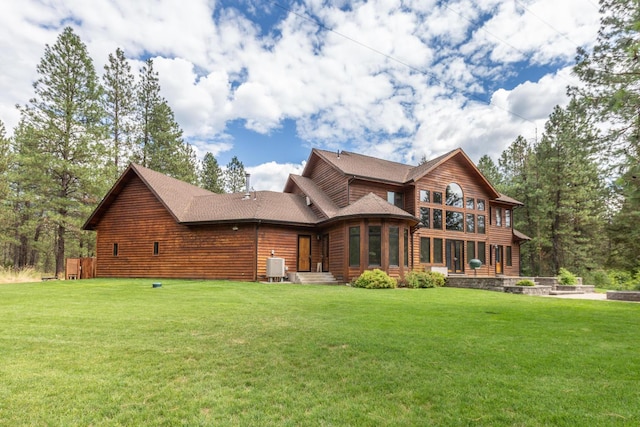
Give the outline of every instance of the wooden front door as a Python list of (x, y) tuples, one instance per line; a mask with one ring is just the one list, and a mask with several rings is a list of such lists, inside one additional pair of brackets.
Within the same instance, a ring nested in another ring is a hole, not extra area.
[(302, 272), (311, 272), (311, 236), (298, 236), (298, 254), (297, 271)]
[(495, 246), (495, 264), (496, 274), (503, 274), (503, 246), (498, 245), (500, 246)]
[(464, 241), (460, 240), (446, 240), (446, 262), (449, 273), (464, 273), (463, 264), (463, 253)]

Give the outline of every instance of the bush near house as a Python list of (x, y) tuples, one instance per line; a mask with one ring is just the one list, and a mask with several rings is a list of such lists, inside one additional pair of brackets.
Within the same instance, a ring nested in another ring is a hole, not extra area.
[(441, 287), (445, 285), (446, 279), (444, 275), (438, 272), (424, 271), (410, 271), (405, 277), (403, 284), (408, 288), (432, 288)]
[(576, 276), (565, 268), (560, 268), (559, 270), (558, 281), (563, 285), (577, 285), (578, 281)]
[(518, 281), (516, 284), (516, 286), (535, 286), (535, 284), (532, 280), (525, 279)]
[(379, 269), (377, 269), (364, 271), (353, 283), (354, 287), (370, 289), (382, 289), (395, 288), (397, 287), (397, 283), (396, 279), (392, 278), (386, 273)]

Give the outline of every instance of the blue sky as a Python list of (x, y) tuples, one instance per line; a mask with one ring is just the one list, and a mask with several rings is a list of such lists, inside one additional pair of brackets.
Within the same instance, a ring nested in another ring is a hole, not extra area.
[(109, 54), (121, 47), (136, 72), (144, 58), (151, 57), (160, 76), (163, 96), (168, 100), (185, 135), (201, 156), (211, 151), (223, 167), (236, 155), (252, 175), (253, 187), (280, 191), (289, 173), (300, 173), (312, 147), (353, 151), (411, 164), (461, 146), (475, 162), (484, 153), (496, 158), (519, 135), (532, 140), (542, 134), (545, 121), (555, 105), (566, 103), (565, 86), (578, 83), (571, 72), (577, 46), (590, 48), (595, 40), (599, 19), (596, 0), (373, 0), (369, 1), (283, 0), (136, 0), (54, 0), (47, 2), (25, 0), (5, 2), (0, 19), (0, 115), (10, 134), (19, 117), (15, 104), (27, 104), (45, 44), (53, 44), (64, 26), (71, 25), (87, 46), (100, 74)]

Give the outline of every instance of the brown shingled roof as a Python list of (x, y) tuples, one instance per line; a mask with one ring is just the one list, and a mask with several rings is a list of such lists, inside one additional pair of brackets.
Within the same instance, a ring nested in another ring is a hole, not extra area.
[(369, 193), (353, 203), (339, 210), (332, 219), (342, 219), (346, 217), (363, 216), (374, 216), (379, 217), (383, 216), (400, 218), (412, 220), (417, 224), (419, 220), (407, 212), (389, 203), (373, 193)]
[(326, 193), (319, 188), (314, 181), (306, 177), (291, 174), (289, 178), (310, 200), (328, 218), (335, 216), (339, 209)]
[(336, 152), (313, 149), (312, 153), (316, 154), (347, 176), (354, 176), (400, 184), (404, 183), (406, 175), (409, 173), (413, 166), (345, 151), (341, 151), (339, 157)]

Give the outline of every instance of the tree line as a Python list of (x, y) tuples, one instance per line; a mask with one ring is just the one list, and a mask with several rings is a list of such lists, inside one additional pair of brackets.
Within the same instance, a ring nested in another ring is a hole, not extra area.
[(40, 270), (63, 274), (65, 257), (89, 256), (94, 253), (95, 237), (81, 230), (83, 223), (118, 176), (132, 162), (219, 193), (242, 191), (245, 180), (244, 166), (235, 156), (224, 170), (211, 153), (207, 153), (199, 164), (193, 147), (183, 140), (183, 134), (166, 99), (161, 96), (158, 74), (154, 69), (153, 59), (147, 59), (139, 71), (137, 80), (123, 51), (119, 48), (109, 56), (101, 79), (98, 75), (86, 46), (71, 28), (66, 27), (52, 46), (46, 45), (44, 54), (36, 68), (38, 79), (33, 83), (34, 97), (25, 105), (19, 106), (20, 119), (11, 138), (7, 138), (4, 124), (0, 121), (0, 254), (2, 265), (17, 268), (33, 266)]
[(519, 135), (503, 153), (496, 164), (487, 156), (481, 157), (478, 166), (498, 190), (523, 202), (525, 206), (514, 210), (515, 227), (530, 237), (531, 241), (522, 245), (522, 272), (526, 275), (556, 275), (562, 266), (600, 284), (617, 280), (635, 286), (640, 285), (640, 42), (637, 36), (640, 3), (620, 0), (600, 0), (601, 22), (596, 44), (591, 52), (579, 48), (573, 70), (583, 84), (566, 89), (571, 101), (565, 108), (556, 107), (550, 116), (539, 141), (529, 141)]

